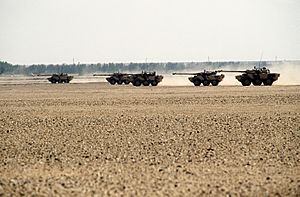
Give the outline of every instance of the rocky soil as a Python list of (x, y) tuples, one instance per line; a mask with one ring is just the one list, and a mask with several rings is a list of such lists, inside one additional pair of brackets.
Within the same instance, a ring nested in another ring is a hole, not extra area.
[(170, 87), (166, 86), (150, 87), (114, 86), (101, 83), (91, 83), (87, 84), (48, 84), (0, 85), (0, 196), (26, 196), (30, 195), (47, 196), (169, 196), (300, 196), (300, 86), (245, 87), (237, 86), (197, 87)]

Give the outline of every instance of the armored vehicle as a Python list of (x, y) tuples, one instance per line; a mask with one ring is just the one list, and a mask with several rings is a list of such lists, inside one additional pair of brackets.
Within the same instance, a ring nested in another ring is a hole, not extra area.
[(58, 74), (52, 74), (52, 76), (48, 78), (47, 79), (52, 83), (69, 83), (73, 78), (73, 76), (69, 76), (69, 75), (65, 73), (62, 73)]
[(156, 86), (162, 81), (163, 77), (164, 76), (159, 75), (156, 75), (156, 72), (141, 72), (143, 73), (133, 74), (120, 73), (106, 74), (93, 74), (93, 76), (108, 76), (106, 79), (109, 83), (113, 85), (117, 83), (119, 85), (124, 84), (122, 83), (126, 84), (126, 85), (131, 83), (135, 86), (142, 86), (140, 85), (148, 86), (151, 84), (152, 86)]
[(140, 74), (134, 74), (132, 75), (133, 79), (132, 84), (135, 86), (141, 86), (139, 85), (149, 86), (151, 84), (152, 86), (156, 86), (162, 81), (163, 77), (162, 75), (156, 75), (156, 72), (143, 72)]
[(251, 83), (255, 86), (259, 86), (263, 84), (267, 86), (271, 86), (272, 85), (274, 81), (278, 80), (278, 77), (281, 75), (278, 73), (271, 73), (270, 70), (264, 67), (262, 68), (258, 68), (254, 67), (254, 69), (241, 71), (229, 71), (219, 70), (219, 72), (239, 72), (243, 74), (235, 76), (238, 81), (244, 86), (248, 86), (252, 84)]
[(195, 73), (173, 73), (173, 75), (195, 75), (192, 77), (187, 78), (196, 86), (200, 86), (202, 84), (205, 86), (209, 86), (210, 84), (214, 86), (216, 86), (223, 80), (224, 76), (223, 74), (218, 74), (218, 71), (208, 71), (204, 70), (203, 72)]
[(47, 79), (52, 83), (69, 83), (73, 78), (73, 76), (69, 76), (68, 74), (64, 73), (55, 74), (41, 73), (32, 73), (33, 78), (34, 77), (38, 76), (39, 77), (48, 77)]

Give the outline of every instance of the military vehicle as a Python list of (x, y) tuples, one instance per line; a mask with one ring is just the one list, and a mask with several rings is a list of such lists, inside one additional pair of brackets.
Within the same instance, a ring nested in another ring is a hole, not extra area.
[(156, 86), (162, 81), (163, 77), (164, 76), (158, 75), (156, 75), (156, 72), (141, 72), (143, 73), (133, 74), (120, 73), (106, 74), (93, 74), (93, 76), (109, 76), (105, 79), (112, 85), (116, 84), (120, 85), (124, 83), (126, 85), (131, 83), (135, 86), (142, 86), (140, 85), (148, 86), (151, 84), (152, 86)]
[(162, 75), (156, 75), (156, 72), (143, 72), (140, 74), (134, 74), (132, 75), (133, 79), (132, 84), (135, 86), (141, 86), (139, 85), (149, 86), (151, 84), (152, 86), (156, 86), (162, 81), (163, 77)]
[(272, 85), (274, 81), (278, 80), (278, 77), (281, 75), (278, 73), (271, 73), (270, 70), (264, 67), (262, 68), (258, 68), (254, 67), (254, 69), (241, 71), (230, 71), (220, 70), (217, 72), (240, 72), (244, 74), (235, 76), (238, 81), (244, 86), (248, 86), (252, 84), (251, 83), (255, 86), (259, 86), (263, 84), (267, 86), (271, 86)]
[(37, 77), (42, 77), (51, 76), (46, 79), (52, 83), (69, 83), (73, 78), (73, 76), (69, 76), (68, 74), (64, 73), (55, 74), (41, 73), (32, 73), (33, 78), (34, 77), (39, 76)]
[(173, 73), (173, 75), (195, 75), (192, 77), (187, 78), (196, 86), (200, 86), (202, 84), (205, 86), (209, 86), (210, 84), (214, 86), (216, 86), (223, 80), (224, 76), (223, 74), (218, 74), (218, 71), (208, 71), (204, 70), (203, 72), (193, 73)]
[(62, 73), (58, 74), (52, 74), (52, 76), (48, 78), (47, 79), (52, 83), (69, 83), (73, 78), (73, 76), (69, 76), (69, 75), (65, 73)]

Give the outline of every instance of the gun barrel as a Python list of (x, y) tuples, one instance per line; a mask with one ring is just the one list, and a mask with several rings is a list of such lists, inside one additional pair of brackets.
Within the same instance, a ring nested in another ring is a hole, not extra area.
[(217, 70), (217, 72), (223, 72), (234, 73), (239, 72), (243, 73), (247, 71), (234, 70), (233, 71), (223, 70)]
[(114, 74), (106, 73), (108, 74), (98, 73), (94, 73), (93, 76), (110, 76)]
[(172, 75), (197, 75), (197, 73), (172, 73)]
[(52, 76), (52, 74), (42, 73), (32, 73), (32, 76)]

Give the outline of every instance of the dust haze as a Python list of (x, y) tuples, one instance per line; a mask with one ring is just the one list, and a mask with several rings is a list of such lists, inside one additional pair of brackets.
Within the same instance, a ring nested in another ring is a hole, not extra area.
[(300, 71), (300, 65), (290, 64), (282, 64), (278, 65), (272, 65), (270, 68), (271, 72), (276, 72), (280, 73), (280, 76), (277, 83), (276, 81), (275, 84), (280, 85), (300, 85), (300, 79), (299, 75)]

